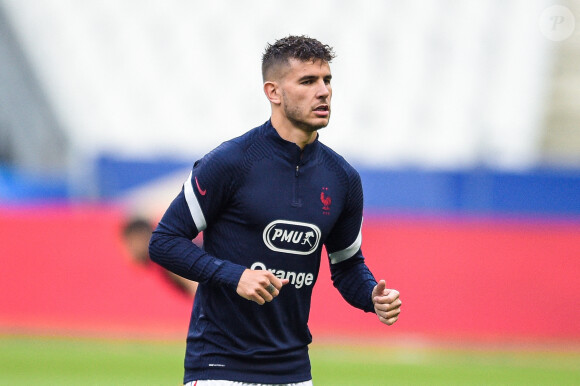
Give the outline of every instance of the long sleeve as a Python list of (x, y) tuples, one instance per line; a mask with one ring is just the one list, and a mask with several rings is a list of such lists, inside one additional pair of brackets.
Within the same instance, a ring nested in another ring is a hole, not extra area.
[(231, 193), (235, 172), (231, 166), (239, 162), (234, 156), (236, 147), (231, 143), (225, 143), (195, 163), (191, 173), (185, 182), (181, 191), (171, 204), (151, 237), (149, 252), (152, 260), (169, 270), (183, 277), (203, 283), (226, 285), (235, 289), (245, 267), (209, 254), (191, 242), (199, 233), (209, 227), (219, 216)]
[(366, 312), (374, 312), (374, 305), (372, 301), (372, 291), (377, 282), (365, 263), (360, 249), (356, 255), (342, 262), (330, 265), (331, 273), (331, 277), (334, 286), (338, 289), (342, 296), (349, 304)]
[(331, 277), (333, 284), (339, 291), (344, 299), (350, 304), (367, 312), (371, 312), (375, 309), (372, 300), (372, 291), (377, 282), (365, 263), (361, 248), (362, 242), (362, 225), (363, 195), (360, 177), (354, 169), (349, 169), (349, 195), (346, 206), (328, 238), (326, 245), (329, 254)]
[(149, 251), (151, 259), (165, 268), (185, 278), (203, 283), (209, 283), (229, 286), (235, 290), (245, 267), (211, 256), (191, 241), (199, 234), (188, 210), (183, 190), (171, 204), (153, 234), (150, 243)]

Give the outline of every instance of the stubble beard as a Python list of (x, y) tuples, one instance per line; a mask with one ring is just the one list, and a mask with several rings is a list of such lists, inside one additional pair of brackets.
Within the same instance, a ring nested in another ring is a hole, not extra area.
[(311, 124), (305, 121), (302, 117), (302, 115), (299, 107), (296, 106), (292, 107), (287, 103), (287, 99), (285, 93), (282, 94), (284, 101), (284, 112), (288, 120), (296, 127), (306, 132), (313, 132), (323, 128), (327, 126), (329, 122), (330, 114), (328, 118), (324, 124)]

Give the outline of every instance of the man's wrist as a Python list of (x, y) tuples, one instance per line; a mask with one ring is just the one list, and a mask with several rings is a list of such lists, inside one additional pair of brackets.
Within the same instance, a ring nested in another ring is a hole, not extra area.
[(215, 259), (219, 260), (214, 263), (219, 265), (215, 273), (212, 278), (211, 282), (221, 286), (225, 286), (229, 287), (236, 292), (238, 284), (243, 273), (247, 268), (241, 265), (230, 262), (231, 261)]

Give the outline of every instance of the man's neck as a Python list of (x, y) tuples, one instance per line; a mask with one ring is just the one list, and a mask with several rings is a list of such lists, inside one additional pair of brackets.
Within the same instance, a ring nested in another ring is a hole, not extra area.
[(271, 118), (271, 122), (273, 127), (284, 140), (294, 143), (302, 149), (307, 145), (315, 141), (317, 137), (317, 131), (308, 131), (304, 129), (299, 128), (293, 125), (290, 121), (283, 119), (278, 119), (273, 115)]

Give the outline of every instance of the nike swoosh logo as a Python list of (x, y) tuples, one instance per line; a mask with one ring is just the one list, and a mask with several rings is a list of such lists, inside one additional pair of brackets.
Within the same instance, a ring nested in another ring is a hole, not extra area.
[(202, 196), (205, 196), (207, 192), (207, 190), (202, 190), (199, 184), (197, 177), (195, 177), (195, 180), (197, 188), (199, 192)]

